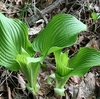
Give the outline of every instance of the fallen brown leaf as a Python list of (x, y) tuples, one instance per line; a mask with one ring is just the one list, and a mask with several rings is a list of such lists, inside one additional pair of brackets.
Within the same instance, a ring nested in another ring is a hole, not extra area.
[(21, 87), (23, 92), (24, 92), (26, 88), (25, 83), (25, 82), (22, 77), (22, 76), (19, 75), (21, 74), (17, 74), (19, 85), (20, 83), (20, 87)]

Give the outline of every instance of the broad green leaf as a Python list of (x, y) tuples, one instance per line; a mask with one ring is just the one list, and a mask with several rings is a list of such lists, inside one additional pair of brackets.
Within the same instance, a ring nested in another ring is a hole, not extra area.
[[(88, 72), (89, 69), (94, 66), (100, 66), (100, 51), (94, 50), (96, 49), (91, 48), (83, 47), (85, 48), (81, 48), (77, 54), (72, 58), (68, 60), (68, 53), (63, 53), (59, 50), (55, 52), (54, 52), (56, 63), (56, 71), (55, 75), (56, 87), (54, 91), (58, 94), (60, 95), (64, 95), (64, 90), (62, 90), (64, 87), (69, 78), (69, 77), (74, 76), (81, 76), (85, 74), (87, 72)], [(60, 90), (62, 94), (59, 93), (59, 89)], [(57, 91), (56, 89), (57, 87)]]
[(18, 63), (14, 60), (16, 56), (17, 55), (22, 53), (22, 49), (23, 49), (30, 55), (34, 54), (33, 53), (32, 51), (33, 51), (31, 44), (28, 39), (28, 29), (26, 25), (22, 22), (18, 20), (14, 19), (11, 19), (6, 17), (2, 14), (0, 12), (0, 64), (1, 66), (5, 66), (7, 69), (15, 71), (19, 70), (19, 68), (20, 68)]
[(73, 45), (77, 39), (77, 36), (79, 32), (86, 30), (86, 25), (81, 22), (73, 16), (68, 14), (59, 14), (55, 16), (49, 23), (44, 30), (41, 31), (37, 37), (33, 42), (33, 47), (35, 51), (40, 52), (43, 56), (47, 56), (46, 55), (59, 49)]
[(28, 62), (25, 56), (18, 54), (15, 58), (15, 59), (18, 63), (20, 67), (20, 68), (24, 74), (28, 82), (31, 83), (30, 78), (31, 76), (29, 67)]
[(37, 77), (40, 67), (40, 63), (38, 61), (40, 61), (39, 59), (37, 62), (35, 62), (36, 60), (34, 57), (32, 62), (29, 60), (32, 58), (28, 58), (25, 56), (21, 55), (17, 55), (15, 59), (16, 59), (16, 60), (19, 64), (21, 69), (25, 76), (27, 80), (28, 84), (26, 84), (27, 88), (35, 94), (37, 94), (39, 89), (39, 86), (37, 84)]
[(86, 48), (81, 48), (76, 56), (75, 56), (69, 60), (68, 68), (69, 67), (70, 68), (74, 68), (72, 72), (69, 73), (70, 76), (74, 75), (77, 76), (81, 76), (85, 74), (91, 67), (96, 66), (100, 66), (100, 51), (98, 51), (94, 49), (85, 47)]

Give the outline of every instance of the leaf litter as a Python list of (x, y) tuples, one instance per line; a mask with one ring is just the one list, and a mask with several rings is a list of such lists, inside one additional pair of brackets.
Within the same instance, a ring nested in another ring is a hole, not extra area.
[[(68, 13), (73, 15), (83, 22), (88, 25), (88, 32), (80, 33), (78, 39), (78, 41), (72, 46), (68, 48), (66, 48), (63, 50), (69, 49), (70, 54), (68, 55), (71, 57), (75, 55), (81, 46), (82, 47), (86, 46), (94, 48), (98, 50), (100, 49), (100, 43), (99, 45), (100, 39), (100, 33), (99, 35), (100, 30), (100, 26), (99, 19), (95, 22), (91, 17), (91, 13), (96, 12), (100, 13), (100, 1), (96, 0), (61, 0), (61, 2), (55, 7), (50, 11), (47, 13), (40, 13), (47, 10), (46, 8), (53, 4), (57, 0), (30, 0), (30, 3), (26, 0), (3, 0), (1, 1), (0, 2), (0, 12), (4, 13), (7, 16), (13, 18), (17, 18), (23, 21), (28, 25), (29, 29), (29, 39), (32, 40), (38, 35), (39, 31), (43, 29), (53, 16), (59, 13)], [(46, 81), (48, 76), (54, 72), (56, 68), (55, 67), (55, 62), (53, 54), (50, 54), (46, 59), (45, 64), (48, 66), (45, 68), (41, 68), (41, 70), (38, 76), (38, 82), (41, 88), (40, 87), (39, 95), (36, 97), (39, 99), (99, 99), (100, 95), (100, 67), (95, 67), (91, 68), (87, 74), (82, 77), (76, 77), (74, 76), (70, 78), (65, 87), (66, 88), (65, 92), (66, 96), (62, 97), (55, 96), (54, 93), (53, 89), (55, 85), (49, 86)], [(33, 99), (32, 93), (28, 92), (28, 91), (24, 85), (25, 82), (27, 82), (24, 76), (19, 76), (22, 75), (21, 72), (15, 73), (11, 73), (10, 78), (8, 75), (6, 78), (6, 72), (5, 68), (1, 67), (0, 70), (0, 99)], [(34, 11), (32, 4), (35, 3), (35, 6), (39, 9), (38, 13)], [(93, 9), (89, 9), (90, 5)], [(8, 80), (10, 79), (11, 81)]]

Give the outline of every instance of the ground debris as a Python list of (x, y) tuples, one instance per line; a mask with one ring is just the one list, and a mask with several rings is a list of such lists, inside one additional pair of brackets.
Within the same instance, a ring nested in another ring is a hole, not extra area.
[[(66, 48), (63, 49), (63, 51), (69, 50), (69, 58), (73, 57), (78, 51), (81, 47), (89, 47), (94, 48), (98, 50), (100, 50), (100, 19), (99, 19), (95, 21), (92, 19), (91, 15), (93, 12), (100, 13), (100, 0), (1, 0), (0, 3), (0, 12), (11, 18), (17, 18), (26, 23), (26, 24), (29, 28), (29, 38), (31, 43), (41, 30), (45, 28), (46, 24), (52, 19), (52, 17), (59, 13), (63, 13), (75, 15), (74, 16), (84, 23), (87, 24), (87, 29), (88, 31), (80, 33), (78, 36), (78, 40), (77, 41), (73, 46)], [(76, 77), (74, 76), (70, 78), (66, 84), (65, 89), (65, 96), (63, 97), (59, 97), (55, 96), (54, 91), (54, 89), (55, 85), (51, 85), (47, 84), (47, 80), (48, 76), (56, 71), (54, 56), (52, 53), (45, 59), (44, 63), (46, 64), (46, 68), (42, 67), (39, 73), (37, 81), (40, 86), (40, 89), (38, 95), (38, 99), (99, 99), (100, 97), (100, 67), (94, 67), (89, 70), (87, 74), (81, 77)], [(24, 84), (27, 83), (27, 82), (22, 72), (20, 71), (16, 73), (12, 73), (11, 71), (8, 71), (8, 74), (6, 69), (2, 67), (0, 67), (0, 99), (33, 99), (33, 94), (29, 92), (26, 88)]]

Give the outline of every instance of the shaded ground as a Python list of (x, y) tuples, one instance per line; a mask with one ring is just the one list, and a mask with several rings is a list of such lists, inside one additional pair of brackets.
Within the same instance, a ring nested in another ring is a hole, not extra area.
[[(3, 0), (1, 1), (0, 2), (0, 12), (4, 13), (7, 17), (16, 18), (20, 19), (21, 20), (27, 24), (29, 28), (29, 37), (30, 41), (33, 41), (35, 36), (36, 37), (41, 29), (43, 29), (53, 16), (59, 13), (64, 13), (71, 14), (73, 15), (86, 24), (87, 24), (88, 28), (88, 32), (84, 32), (79, 34), (78, 41), (72, 46), (68, 48), (66, 48), (63, 50), (69, 49), (69, 57), (71, 57), (75, 55), (80, 47), (86, 46), (94, 48), (98, 50), (100, 50), (100, 43), (99, 45), (100, 39), (100, 19), (99, 19), (95, 21), (90, 17), (93, 12), (100, 13), (100, 1), (98, 0), (35, 0), (31, 1), (25, 0)], [(41, 69), (38, 76), (38, 82), (41, 88), (37, 97), (37, 99), (99, 99), (100, 97), (100, 67), (95, 67), (91, 68), (87, 74), (82, 77), (71, 77), (67, 83), (66, 82), (65, 91), (66, 96), (62, 97), (58, 97), (54, 95), (53, 86), (48, 85), (46, 81), (47, 77), (55, 71), (55, 65), (54, 58), (52, 54), (50, 54), (45, 60), (46, 68), (41, 68)], [(33, 95), (28, 91), (24, 85), (26, 81), (25, 77), (21, 71), (14, 73), (16, 72), (11, 72), (7, 70), (3, 67), (0, 67), (0, 99), (33, 99)]]

